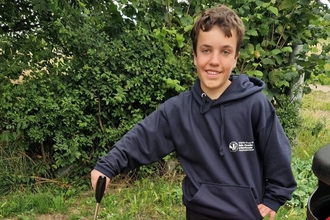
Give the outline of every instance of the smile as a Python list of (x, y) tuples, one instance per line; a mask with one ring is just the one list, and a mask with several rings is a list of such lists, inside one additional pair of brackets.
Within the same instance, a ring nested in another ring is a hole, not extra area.
[(207, 74), (214, 75), (221, 74), (219, 72), (215, 71), (207, 71), (206, 70)]

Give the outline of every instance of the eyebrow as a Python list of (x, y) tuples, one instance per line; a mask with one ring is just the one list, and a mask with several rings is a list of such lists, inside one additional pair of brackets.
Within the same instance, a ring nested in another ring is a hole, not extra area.
[[(234, 49), (234, 47), (230, 45), (224, 45), (222, 46), (221, 47), (221, 48), (228, 49)], [(200, 47), (206, 47), (210, 48), (213, 46), (206, 44), (202, 44), (204, 45), (200, 45)]]

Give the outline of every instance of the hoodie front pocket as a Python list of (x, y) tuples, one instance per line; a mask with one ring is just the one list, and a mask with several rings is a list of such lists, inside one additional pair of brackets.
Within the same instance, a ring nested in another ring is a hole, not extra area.
[(223, 219), (261, 219), (262, 217), (257, 207), (257, 202), (254, 196), (251, 188), (247, 186), (237, 186), (217, 184), (208, 183), (204, 183), (197, 192), (190, 202), (191, 203), (198, 206), (209, 213), (213, 213), (214, 217), (217, 217)]

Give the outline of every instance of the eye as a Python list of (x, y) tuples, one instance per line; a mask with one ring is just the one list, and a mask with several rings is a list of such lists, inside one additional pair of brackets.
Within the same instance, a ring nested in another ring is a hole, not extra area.
[(206, 53), (204, 54), (210, 53), (210, 50), (208, 49), (202, 49), (202, 53)]
[(223, 52), (224, 55), (229, 55), (230, 53), (230, 51), (226, 50), (224, 51)]

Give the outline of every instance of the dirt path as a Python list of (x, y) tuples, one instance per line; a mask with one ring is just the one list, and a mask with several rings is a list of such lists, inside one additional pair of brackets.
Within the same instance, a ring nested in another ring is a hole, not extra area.
[(315, 85), (311, 85), (310, 88), (314, 90), (317, 90), (325, 92), (330, 92), (330, 86), (326, 85), (319, 85), (313, 86)]

